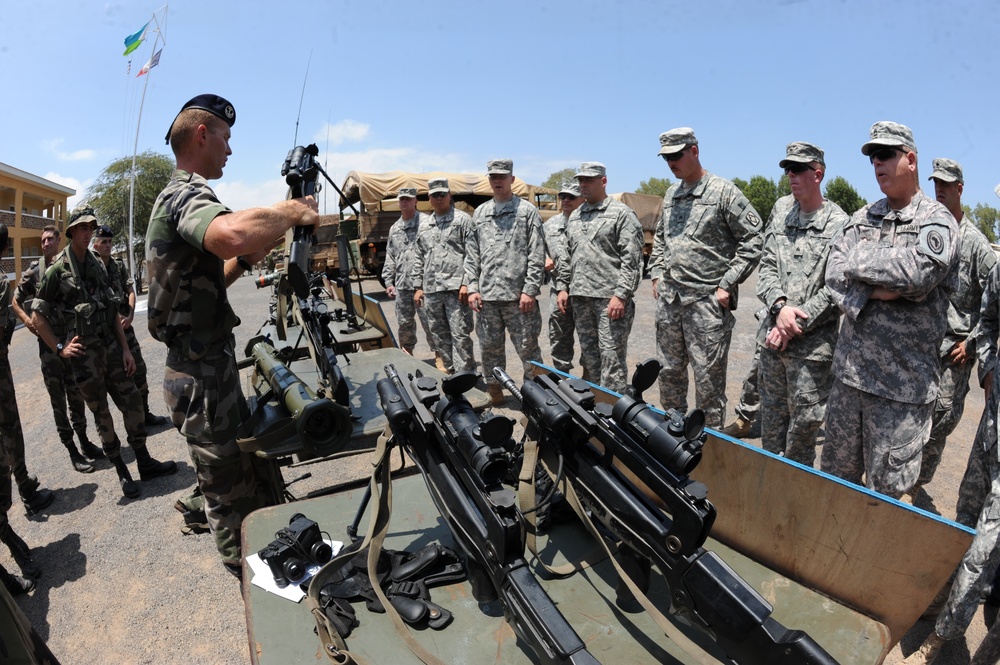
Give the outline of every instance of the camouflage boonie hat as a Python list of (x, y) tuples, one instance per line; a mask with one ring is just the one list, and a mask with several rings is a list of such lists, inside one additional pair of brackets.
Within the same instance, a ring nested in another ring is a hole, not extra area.
[(513, 161), (510, 159), (494, 159), (487, 162), (487, 175), (508, 175), (512, 174), (513, 168)]
[(583, 162), (574, 176), (574, 178), (585, 177), (594, 177), (598, 176), (602, 177), (606, 177), (606, 168), (604, 164), (597, 162)]
[(807, 142), (793, 142), (786, 145), (786, 157), (779, 162), (779, 167), (783, 169), (790, 163), (808, 164), (816, 161), (825, 167), (824, 155), (824, 151), (816, 146)]
[(658, 154), (661, 155), (673, 154), (681, 151), (690, 146), (698, 145), (698, 141), (692, 128), (686, 127), (682, 127), (669, 130), (661, 134), (659, 137), (661, 148)]
[(446, 193), (450, 193), (449, 181), (445, 178), (430, 179), (428, 183), (429, 190), (429, 194), (432, 194), (440, 192)]
[(88, 205), (79, 206), (72, 211), (69, 218), (65, 231), (68, 238), (70, 235), (70, 230), (75, 226), (86, 224), (93, 224), (97, 227), (98, 221), (94, 209)]
[(917, 152), (911, 129), (904, 125), (889, 121), (880, 121), (873, 124), (870, 129), (870, 140), (862, 146), (861, 151), (863, 155), (868, 156), (880, 147), (904, 148), (915, 153)]
[(933, 172), (927, 180), (938, 179), (944, 182), (959, 182), (964, 184), (963, 172), (960, 164), (953, 160), (945, 158), (937, 158), (933, 160)]
[(193, 98), (183, 105), (182, 108), (172, 122), (165, 136), (165, 140), (168, 145), (173, 126), (180, 114), (187, 109), (198, 109), (206, 111), (223, 120), (230, 128), (234, 126), (236, 115), (233, 105), (228, 101), (220, 96), (212, 94), (202, 94)]
[(405, 187), (400, 189), (397, 196), (397, 200), (404, 198), (417, 198), (417, 189), (413, 187)]
[(558, 194), (569, 194), (575, 197), (581, 196), (578, 181), (564, 181)]

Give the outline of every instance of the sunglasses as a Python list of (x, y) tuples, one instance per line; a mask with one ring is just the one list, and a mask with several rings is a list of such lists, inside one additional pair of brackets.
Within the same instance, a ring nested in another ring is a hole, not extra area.
[(444, 198), (450, 194), (447, 192), (435, 192), (431, 194), (430, 195), (431, 198)]
[(807, 171), (815, 171), (814, 168), (806, 164), (794, 163), (785, 167), (784, 172), (787, 175), (791, 173), (796, 174), (801, 174)]
[(680, 160), (683, 156), (687, 150), (687, 148), (682, 150), (675, 153), (670, 154), (662, 155), (663, 159), (668, 162), (672, 162)]
[(875, 159), (877, 159), (881, 162), (885, 162), (894, 158), (897, 153), (905, 154), (903, 151), (895, 148), (887, 147), (885, 148), (881, 148), (870, 153), (869, 157), (871, 163), (874, 163)]
[(564, 193), (560, 193), (557, 197), (561, 200), (571, 200), (576, 198), (576, 196), (571, 194)]

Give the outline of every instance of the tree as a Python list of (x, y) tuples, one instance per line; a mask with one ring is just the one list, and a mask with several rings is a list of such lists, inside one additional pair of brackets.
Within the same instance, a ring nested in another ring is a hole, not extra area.
[(777, 194), (778, 198), (780, 198), (791, 194), (790, 182), (787, 175), (782, 175), (777, 185)]
[(635, 193), (637, 193), (655, 196), (663, 198), (672, 183), (668, 178), (660, 178), (652, 177), (647, 180), (641, 181)]
[(861, 197), (850, 183), (846, 179), (841, 176), (837, 176), (827, 184), (824, 194), (825, 198), (837, 204), (849, 215), (853, 215), (853, 213), (867, 204), (867, 201)]
[(1000, 210), (978, 202), (975, 209), (970, 209), (968, 205), (962, 206), (964, 212), (985, 235), (990, 243), (995, 243), (997, 239), (998, 222), (1000, 222)]
[(572, 168), (566, 168), (552, 173), (546, 181), (542, 183), (542, 187), (557, 190), (561, 189), (564, 182), (573, 182), (576, 169)]
[[(122, 157), (110, 163), (87, 190), (87, 202), (94, 208), (101, 223), (111, 227), (117, 238), (116, 246), (123, 249), (127, 244), (132, 157)], [(169, 181), (174, 167), (174, 161), (169, 157), (150, 150), (136, 156), (136, 174), (135, 181), (133, 255), (136, 269), (138, 273), (145, 260), (145, 236), (151, 211), (157, 197)]]
[(768, 220), (772, 209), (778, 197), (778, 188), (774, 181), (762, 175), (755, 175), (750, 178), (749, 182), (735, 177), (732, 182), (740, 189), (763, 220)]

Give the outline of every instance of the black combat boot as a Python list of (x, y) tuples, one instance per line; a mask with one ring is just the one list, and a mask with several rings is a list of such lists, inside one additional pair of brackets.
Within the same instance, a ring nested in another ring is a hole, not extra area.
[(50, 505), (54, 500), (55, 497), (53, 492), (47, 489), (33, 490), (30, 494), (21, 493), (21, 496), (26, 512), (29, 516), (34, 515)]
[(6, 529), (0, 535), (0, 542), (3, 542), (8, 548), (15, 562), (25, 576), (36, 579), (40, 577), (42, 571), (30, 560), (30, 550), (27, 545), (13, 530), (8, 523)]
[(148, 393), (142, 395), (144, 410), (144, 423), (146, 427), (159, 427), (165, 425), (167, 422), (167, 418), (152, 414), (148, 405)]
[(17, 481), (19, 492), (22, 496), (30, 495), (36, 491), (40, 486), (40, 482), (35, 474), (28, 474), (23, 481)]
[(133, 480), (127, 466), (119, 455), (111, 459), (118, 475), (123, 494), (128, 498), (136, 498), (141, 494), (138, 486)]
[(150, 480), (156, 477), (168, 475), (175, 473), (177, 469), (176, 463), (172, 461), (160, 462), (151, 457), (145, 445), (137, 447), (133, 445), (133, 450), (135, 454), (140, 478), (142, 481)]
[(80, 450), (84, 456), (91, 460), (102, 459), (106, 456), (105, 455), (101, 447), (96, 446), (89, 440), (85, 430), (81, 432), (77, 431), (77, 435), (80, 441)]
[(75, 443), (72, 438), (67, 441), (64, 444), (68, 450), (73, 468), (78, 472), (83, 473), (90, 473), (94, 471), (94, 466), (78, 451)]
[(31, 578), (26, 578), (10, 573), (0, 564), (0, 581), (11, 595), (17, 595), (29, 592), (35, 588), (35, 580)]

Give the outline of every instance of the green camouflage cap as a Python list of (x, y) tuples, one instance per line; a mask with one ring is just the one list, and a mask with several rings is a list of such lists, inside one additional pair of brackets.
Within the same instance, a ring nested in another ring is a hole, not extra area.
[(659, 137), (661, 148), (658, 154), (661, 155), (673, 154), (681, 151), (690, 146), (698, 145), (698, 141), (692, 128), (686, 127), (682, 127), (669, 130), (661, 134)]
[(569, 194), (575, 197), (581, 196), (578, 181), (564, 181), (558, 194)]
[(779, 162), (779, 167), (783, 169), (791, 163), (809, 164), (814, 162), (818, 162), (825, 167), (824, 155), (824, 151), (818, 147), (807, 142), (793, 142), (786, 145), (786, 157)]
[(574, 176), (574, 178), (585, 177), (606, 177), (606, 168), (604, 164), (597, 162), (583, 162)]
[(439, 192), (450, 193), (449, 182), (445, 177), (428, 180), (429, 194), (433, 194)]
[(496, 174), (501, 175), (510, 175), (513, 171), (513, 161), (510, 159), (494, 159), (487, 162), (487, 175), (492, 175)]
[(869, 141), (862, 146), (861, 150), (863, 155), (868, 156), (880, 147), (904, 148), (908, 151), (917, 152), (911, 129), (904, 125), (889, 121), (878, 121), (871, 126)]
[(397, 196), (397, 200), (404, 198), (417, 198), (417, 189), (413, 187), (405, 187), (400, 189)]
[(944, 182), (959, 182), (964, 184), (963, 172), (960, 164), (953, 160), (945, 158), (937, 158), (933, 160), (933, 171), (928, 180), (935, 179), (935, 178)]
[(96, 229), (98, 222), (94, 209), (89, 205), (81, 205), (74, 209), (70, 214), (65, 231), (68, 237), (71, 229), (75, 226), (93, 223)]

